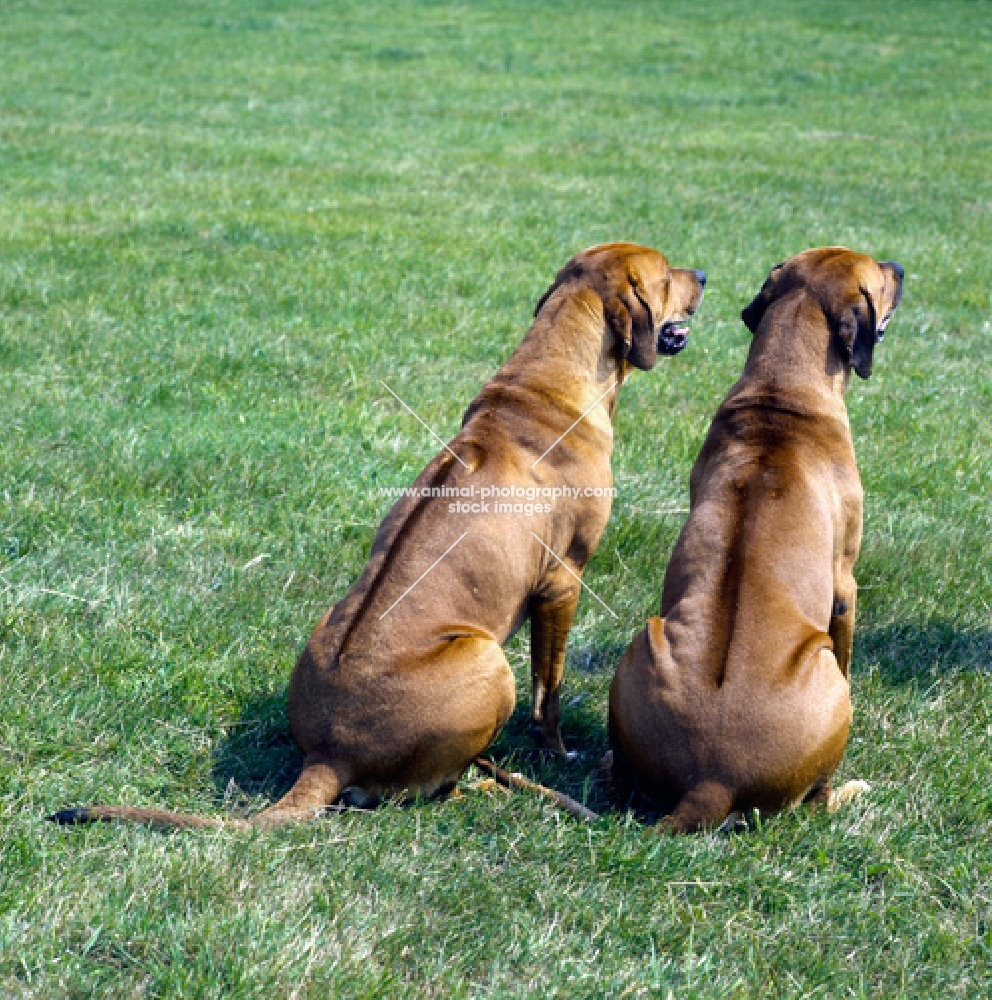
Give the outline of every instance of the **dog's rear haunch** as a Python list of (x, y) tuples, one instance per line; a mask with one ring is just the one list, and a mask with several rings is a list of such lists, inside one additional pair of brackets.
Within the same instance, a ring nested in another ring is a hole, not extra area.
[[(210, 820), (168, 812), (112, 806), (63, 811), (52, 818), (67, 824), (112, 818), (168, 826), (272, 826), (308, 819), (342, 798), (369, 804), (385, 797), (428, 797), (449, 792), (472, 761), (490, 745), (514, 710), (516, 682), (501, 647), (528, 617), (531, 623), (533, 703), (531, 733), (538, 746), (560, 753), (559, 706), (567, 639), (581, 591), (580, 578), (606, 526), (612, 503), (612, 421), (621, 385), (633, 368), (653, 369), (659, 354), (673, 355), (685, 347), (689, 319), (703, 299), (704, 273), (671, 267), (659, 252), (627, 242), (592, 247), (570, 259), (538, 304), (534, 322), (522, 343), (469, 406), (458, 434), (424, 469), (409, 492), (389, 512), (375, 537), (369, 562), (353, 588), (319, 623), (298, 660), (290, 682), (288, 704), (291, 732), (305, 759), (302, 774), (284, 799), (249, 820)], [(528, 514), (509, 504), (485, 517), (448, 501), (463, 490), (560, 488), (579, 485), (595, 487)]]

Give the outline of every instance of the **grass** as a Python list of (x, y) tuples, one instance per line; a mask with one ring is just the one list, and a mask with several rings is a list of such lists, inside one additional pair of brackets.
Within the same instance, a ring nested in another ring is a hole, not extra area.
[[(986, 994), (992, 969), (992, 674), (992, 358), (989, 4), (983, 3), (542, 4), (36, 3), (5, 3), (0, 66), (0, 994), (27, 997), (972, 997)], [(552, 765), (526, 749), (526, 634), (510, 650), (523, 698), (496, 751), (514, 766), (605, 808), (594, 765), (605, 746), (605, 694), (617, 655), (658, 603), (664, 564), (682, 520), (689, 468), (715, 406), (742, 366), (748, 337), (737, 316), (772, 264), (807, 246), (838, 242), (906, 265), (906, 295), (868, 382), (852, 385), (848, 403), (867, 499), (854, 682), (856, 726), (839, 776), (870, 780), (868, 799), (835, 817), (783, 814), (745, 835), (661, 841), (616, 809), (587, 829), (529, 797), (466, 789), (461, 800), (337, 816), (267, 835), (165, 833), (113, 826), (61, 831), (41, 819), (55, 808), (101, 800), (220, 813), (259, 806), (287, 787), (299, 764), (284, 718), (284, 691), (295, 656), (318, 617), (356, 578), (387, 503), (376, 488), (409, 483), (436, 446), (378, 384), (384, 378), (436, 427), (453, 434), (465, 405), (525, 332), (534, 303), (568, 255), (594, 241), (638, 239), (711, 276), (690, 348), (624, 387), (614, 465), (620, 497), (586, 580), (621, 616), (583, 597), (572, 639), (563, 729), (579, 760)]]

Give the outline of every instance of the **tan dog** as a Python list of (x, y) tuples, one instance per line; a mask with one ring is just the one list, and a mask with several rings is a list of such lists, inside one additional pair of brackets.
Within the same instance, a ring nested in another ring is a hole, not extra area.
[[(560, 751), (559, 696), (568, 634), (580, 595), (579, 579), (606, 526), (612, 503), (612, 421), (620, 386), (631, 368), (652, 369), (658, 352), (674, 354), (686, 344), (685, 322), (701, 303), (705, 274), (670, 268), (661, 253), (626, 242), (593, 247), (570, 260), (537, 306), (536, 319), (525, 339), (467, 409), (460, 433), (427, 466), (413, 485), (420, 495), (403, 497), (390, 511), (376, 535), (367, 567), (352, 589), (320, 622), (298, 660), (288, 689), (291, 733), (306, 759), (299, 779), (282, 800), (250, 821), (263, 827), (310, 818), (349, 789), (352, 800), (369, 801), (393, 794), (430, 796), (452, 788), (466, 767), (491, 743), (511, 714), (515, 701), (515, 681), (501, 646), (528, 616), (532, 626), (533, 732), (540, 746)], [(168, 825), (204, 826), (218, 821), (126, 807), (94, 807), (55, 814), (60, 823), (119, 818)], [(592, 490), (592, 496), (563, 497), (562, 487)]]
[(754, 335), (744, 372), (718, 410), (690, 477), (690, 513), (674, 550), (664, 579), (661, 612), (635, 637), (618, 665), (609, 696), (609, 725), (615, 778), (621, 783), (630, 779), (672, 813), (662, 827), (678, 833), (716, 826), (737, 810), (774, 811), (808, 798), (834, 806), (867, 787), (859, 781), (831, 793), (831, 777), (844, 752), (852, 715), (848, 679), (856, 601), (855, 564), (862, 532), (862, 492), (843, 398), (852, 366), (861, 378), (870, 376), (873, 350), (901, 297), (903, 269), (838, 247), (809, 250), (776, 267), (741, 317)]

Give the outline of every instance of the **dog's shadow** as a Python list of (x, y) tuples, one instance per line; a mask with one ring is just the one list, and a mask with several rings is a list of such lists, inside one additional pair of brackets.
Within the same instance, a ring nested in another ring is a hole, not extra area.
[(585, 684), (569, 684), (570, 675), (578, 681), (601, 677), (605, 685), (626, 646), (614, 640), (569, 648), (562, 699), (561, 726), (568, 757), (535, 749), (529, 734), (531, 701), (527, 694), (530, 682), (529, 661), (517, 672), (518, 701), (512, 716), (485, 755), (508, 771), (519, 771), (532, 780), (569, 795), (597, 812), (610, 811), (615, 803), (609, 783), (600, 763), (609, 748), (604, 699), (585, 689)]
[(926, 623), (909, 622), (888, 624), (856, 630), (853, 669), (855, 676), (868, 670), (876, 671), (884, 684), (901, 685), (917, 682), (930, 682), (941, 676), (958, 672), (989, 672), (992, 668), (992, 630), (981, 628), (964, 628), (949, 620), (936, 619)]
[(228, 727), (228, 735), (216, 751), (212, 772), (212, 781), (219, 795), (227, 801), (233, 798), (276, 801), (291, 788), (302, 768), (303, 759), (290, 734), (286, 708), (286, 695), (284, 691), (254, 696), (247, 701), (237, 722)]

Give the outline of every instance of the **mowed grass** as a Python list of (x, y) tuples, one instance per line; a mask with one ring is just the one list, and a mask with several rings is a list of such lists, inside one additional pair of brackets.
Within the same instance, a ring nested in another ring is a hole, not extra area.
[[(988, 3), (531, 4), (4, 3), (0, 44), (0, 988), (3, 997), (973, 997), (987, 994), (992, 973), (992, 540), (992, 174), (992, 20)], [(534, 303), (570, 253), (612, 238), (642, 241), (711, 276), (689, 348), (624, 386), (618, 418), (614, 517), (585, 579), (621, 618), (584, 596), (572, 635), (563, 727), (576, 761), (546, 762), (527, 749), (527, 634), (510, 646), (520, 688), (519, 710), (494, 750), (502, 760), (605, 811), (587, 828), (529, 796), (466, 788), (458, 800), (335, 815), (311, 825), (263, 834), (158, 832), (122, 825), (63, 830), (42, 821), (53, 809), (105, 800), (222, 815), (259, 808), (288, 787), (300, 764), (285, 723), (284, 692), (295, 657), (317, 619), (356, 579), (388, 501), (377, 488), (408, 484), (437, 447), (379, 384), (383, 379), (444, 435), (526, 330)], [(867, 383), (853, 383), (847, 401), (867, 499), (854, 679), (856, 725), (839, 777), (865, 777), (872, 793), (842, 814), (768, 817), (743, 836), (663, 839), (608, 801), (598, 778), (610, 671), (628, 640), (657, 609), (664, 566), (683, 517), (689, 469), (714, 409), (742, 366), (749, 338), (737, 316), (773, 264), (808, 246), (838, 242), (906, 266), (906, 294)]]

